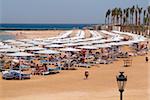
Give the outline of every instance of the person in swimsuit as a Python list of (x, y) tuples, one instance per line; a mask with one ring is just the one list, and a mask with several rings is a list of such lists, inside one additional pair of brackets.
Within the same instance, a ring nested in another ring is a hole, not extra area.
[(147, 63), (149, 59), (146, 55), (145, 60)]
[(89, 71), (87, 69), (85, 72), (85, 79), (88, 79), (89, 73)]

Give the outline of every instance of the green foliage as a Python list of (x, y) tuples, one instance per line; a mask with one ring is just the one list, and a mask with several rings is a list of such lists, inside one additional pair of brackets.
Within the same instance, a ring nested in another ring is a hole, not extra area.
[[(112, 24), (119, 25), (119, 24), (122, 25), (122, 24), (125, 25), (131, 25), (129, 24), (134, 25), (141, 25), (145, 24), (143, 25), (148, 25), (148, 24), (150, 21), (150, 6), (147, 7), (147, 9), (143, 9), (143, 8), (138, 6), (137, 4), (136, 6), (134, 5), (130, 8), (125, 8), (123, 9), (115, 7), (116, 8), (110, 9), (107, 10), (105, 18), (106, 18), (108, 19), (108, 23), (109, 23), (109, 17), (111, 17)], [(141, 17), (144, 17), (142, 18), (143, 22), (142, 24), (141, 22)], [(143, 16), (140, 15), (144, 14), (143, 15)]]

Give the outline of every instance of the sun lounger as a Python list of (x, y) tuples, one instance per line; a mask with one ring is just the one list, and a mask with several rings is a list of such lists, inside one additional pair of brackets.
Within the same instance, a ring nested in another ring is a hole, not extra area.
[(61, 69), (61, 67), (57, 67), (55, 68), (48, 68), (48, 72), (51, 73), (59, 73)]
[(91, 67), (91, 64), (84, 63), (80, 63), (79, 62), (78, 67), (82, 67), (89, 68)]

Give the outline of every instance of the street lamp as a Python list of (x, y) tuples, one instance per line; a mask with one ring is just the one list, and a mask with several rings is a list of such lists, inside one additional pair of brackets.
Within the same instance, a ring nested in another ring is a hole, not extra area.
[(124, 90), (125, 85), (127, 81), (127, 76), (123, 75), (124, 72), (119, 72), (121, 73), (117, 76), (116, 77), (117, 82), (120, 94), (120, 100), (122, 100), (122, 94)]

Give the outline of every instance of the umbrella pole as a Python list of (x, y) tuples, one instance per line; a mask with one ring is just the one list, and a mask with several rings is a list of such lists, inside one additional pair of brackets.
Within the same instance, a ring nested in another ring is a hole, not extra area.
[(21, 71), (20, 60), (22, 58), (19, 58), (19, 69), (20, 75), (19, 73), (19, 78), (21, 81)]
[(71, 59), (70, 61), (71, 56), (70, 58), (71, 54), (67, 54), (69, 55), (69, 60), (68, 69), (70, 69), (71, 65)]

